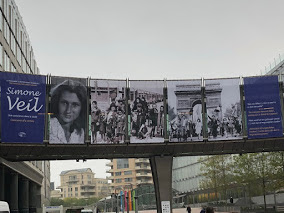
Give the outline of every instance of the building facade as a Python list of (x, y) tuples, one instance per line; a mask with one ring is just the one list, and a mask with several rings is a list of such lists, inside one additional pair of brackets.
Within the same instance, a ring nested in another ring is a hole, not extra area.
[(111, 192), (116, 194), (122, 190), (122, 191), (134, 189), (140, 186), (149, 184), (153, 184), (152, 174), (149, 159), (140, 158), (136, 159), (130, 159), (124, 158), (126, 159), (114, 159), (110, 161), (112, 162), (107, 163), (107, 166), (111, 168), (107, 171), (111, 175), (108, 180), (111, 180)]
[[(11, 212), (34, 212), (44, 204), (48, 205), (50, 201), (50, 163), (46, 161), (13, 162), (9, 162), (4, 159), (0, 158), (0, 200), (7, 201), (10, 206)], [(34, 74), (39, 74), (39, 70), (37, 66), (29, 37), (18, 8), (14, 0), (0, 0), (0, 71)]]
[(60, 181), (61, 183), (58, 189), (60, 189), (60, 196), (62, 199), (67, 198), (81, 198), (102, 197), (109, 196), (110, 192), (108, 181), (107, 179), (97, 178), (95, 178), (95, 175), (90, 168), (86, 168), (84, 169), (76, 169), (72, 170), (62, 171), (60, 175)]

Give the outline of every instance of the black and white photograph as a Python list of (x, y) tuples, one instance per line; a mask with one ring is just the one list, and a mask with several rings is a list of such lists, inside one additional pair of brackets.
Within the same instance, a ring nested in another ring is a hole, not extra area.
[(126, 80), (91, 80), (90, 84), (91, 86), (90, 120), (91, 144), (117, 144), (125, 142), (126, 128), (126, 111), (125, 96)]
[(50, 120), (49, 123), (50, 127), (49, 138), (49, 144), (83, 144), (85, 140), (86, 123), (87, 115), (86, 111), (87, 101), (87, 96), (86, 79), (73, 78), (55, 77), (51, 77), (51, 88), (50, 92), (51, 100)]
[(130, 107), (131, 119), (131, 125), (130, 129), (131, 134), (130, 139), (130, 143), (164, 143), (164, 133), (165, 129), (164, 124), (164, 119), (163, 86), (163, 81), (130, 81), (130, 96), (129, 98), (131, 103)]
[(208, 140), (229, 140), (240, 139), (243, 137), (242, 130), (242, 119), (241, 115), (240, 94), (239, 83), (240, 85), (240, 78), (232, 78), (230, 79), (215, 79), (205, 80), (206, 107), (207, 112)]
[(178, 81), (167, 81), (168, 101), (168, 114), (169, 136), (169, 142), (179, 142), (202, 141), (203, 139), (202, 111), (201, 80), (180, 80)]

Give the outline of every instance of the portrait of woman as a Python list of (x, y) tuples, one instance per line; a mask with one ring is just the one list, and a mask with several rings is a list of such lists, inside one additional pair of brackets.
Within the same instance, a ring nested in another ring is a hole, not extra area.
[(84, 143), (84, 136), (86, 120), (87, 93), (86, 86), (79, 82), (68, 79), (59, 84), (58, 84), (51, 89), (51, 110), (50, 127), (49, 142), (55, 144), (80, 144)]

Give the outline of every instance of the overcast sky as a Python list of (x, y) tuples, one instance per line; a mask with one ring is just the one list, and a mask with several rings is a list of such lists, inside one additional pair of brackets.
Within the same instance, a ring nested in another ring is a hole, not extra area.
[[(141, 80), (146, 79), (177, 79), (235, 77), (241, 76), (260, 75), (262, 70), (277, 58), (283, 53), (284, 41), (283, 14), (284, 0), (194, 0), (89, 0), (15, 0), (23, 19), (31, 41), (38, 66), (42, 74), (50, 73), (55, 75), (83, 77), (125, 79), (126, 78)], [(102, 168), (94, 171), (100, 176), (106, 175)], [(69, 169), (69, 163), (64, 165), (63, 169)], [(54, 172), (53, 162), (52, 167), (52, 180)], [(79, 167), (79, 164), (73, 163), (74, 167)]]

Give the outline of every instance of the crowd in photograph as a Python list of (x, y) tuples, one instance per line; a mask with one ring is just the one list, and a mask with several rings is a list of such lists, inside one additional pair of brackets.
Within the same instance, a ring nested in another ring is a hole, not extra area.
[(188, 140), (192, 141), (195, 139), (199, 140), (202, 136), (202, 125), (201, 118), (196, 118), (196, 122), (192, 121), (192, 116), (183, 113), (179, 113), (170, 123), (170, 140), (172, 141), (176, 138), (178, 142), (184, 141), (188, 141)]
[(131, 135), (132, 137), (136, 137), (138, 139), (147, 139), (155, 137), (164, 137), (164, 108), (163, 103), (161, 100), (157, 101), (154, 100), (147, 102), (145, 98), (143, 97), (136, 97), (131, 106)]
[(110, 103), (109, 107), (105, 110), (101, 110), (98, 106), (97, 101), (92, 101), (91, 106), (91, 125), (92, 139), (92, 143), (124, 143), (126, 119), (125, 114), (125, 99), (120, 99), (118, 100), (114, 100)]
[(217, 118), (215, 115), (211, 115), (213, 116), (208, 116), (208, 134), (209, 138), (225, 137), (226, 138), (232, 137), (236, 137), (240, 136), (242, 128), (241, 127), (241, 122), (239, 118), (240, 117), (231, 116), (225, 117), (222, 119)]

